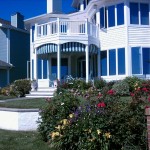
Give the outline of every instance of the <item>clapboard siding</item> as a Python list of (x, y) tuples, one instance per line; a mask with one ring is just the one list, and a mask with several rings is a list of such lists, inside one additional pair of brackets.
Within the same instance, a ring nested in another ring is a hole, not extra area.
[(121, 47), (125, 47), (126, 43), (126, 28), (124, 27), (117, 27), (115, 28), (109, 29), (105, 29), (105, 31), (101, 30), (100, 33), (100, 42), (101, 50), (104, 50), (114, 48)]
[(142, 27), (130, 26), (128, 29), (129, 45), (132, 46), (149, 46), (150, 48), (150, 27)]
[(7, 29), (0, 28), (0, 60), (7, 62)]
[(17, 79), (22, 79), (27, 77), (27, 60), (30, 60), (29, 56), (30, 54), (29, 55), (30, 49), (30, 38), (29, 34), (21, 32), (15, 31), (16, 30), (11, 30), (10, 35), (10, 61), (12, 65), (13, 63), (14, 67), (14, 68), (10, 70), (10, 82), (11, 82)]

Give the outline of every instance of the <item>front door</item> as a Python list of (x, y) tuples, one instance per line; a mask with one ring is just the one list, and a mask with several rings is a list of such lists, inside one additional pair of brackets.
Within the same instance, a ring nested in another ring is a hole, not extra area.
[(80, 60), (79, 63), (79, 77), (84, 78), (86, 77), (86, 61), (84, 60)]

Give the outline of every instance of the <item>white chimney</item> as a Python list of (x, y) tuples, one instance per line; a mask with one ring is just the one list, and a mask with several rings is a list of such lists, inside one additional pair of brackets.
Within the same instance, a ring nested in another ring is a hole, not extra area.
[(62, 0), (47, 0), (47, 13), (61, 13), (62, 11)]

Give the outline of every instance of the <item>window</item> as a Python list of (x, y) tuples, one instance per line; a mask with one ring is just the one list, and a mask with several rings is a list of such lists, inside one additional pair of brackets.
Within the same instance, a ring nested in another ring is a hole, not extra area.
[(43, 35), (47, 35), (47, 25), (43, 25)]
[(47, 79), (47, 60), (43, 60), (43, 79)]
[(140, 47), (132, 47), (131, 50), (132, 55), (131, 53), (132, 56), (132, 74), (141, 74), (141, 56)]
[(38, 79), (42, 79), (42, 60), (40, 59), (38, 59)]
[(106, 76), (107, 74), (107, 51), (101, 51), (101, 74), (102, 76)]
[(143, 74), (150, 74), (150, 48), (142, 48), (143, 60)]
[(139, 20), (138, 11), (138, 3), (130, 3), (130, 23), (133, 24), (139, 24)]
[(38, 26), (37, 28), (38, 36), (41, 36), (41, 26)]
[(116, 50), (114, 49), (110, 50), (109, 51), (109, 75), (116, 75)]
[(122, 4), (119, 4), (115, 7), (117, 7), (117, 25), (121, 25), (124, 24), (124, 3), (120, 3)]
[(149, 25), (149, 5), (147, 4), (142, 4), (141, 2), (140, 6), (141, 18), (141, 24), (144, 25)]
[(32, 42), (34, 42), (34, 38), (35, 26), (32, 26)]
[(107, 9), (104, 7), (100, 9), (100, 28), (107, 28)]
[(115, 26), (115, 6), (109, 6), (108, 9), (108, 27), (112, 27)]
[(118, 51), (118, 75), (122, 75), (125, 74), (125, 48), (119, 48)]

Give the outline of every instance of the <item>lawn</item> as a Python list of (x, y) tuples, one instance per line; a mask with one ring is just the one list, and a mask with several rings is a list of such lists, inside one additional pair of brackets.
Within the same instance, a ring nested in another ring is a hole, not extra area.
[(40, 139), (40, 138), (37, 132), (26, 132), (14, 131), (10, 131), (0, 130), (0, 150), (47, 150), (49, 149), (47, 144), (41, 140)]
[(0, 95), (0, 100), (5, 100), (9, 99), (16, 98), (15, 96), (8, 96)]
[(26, 109), (37, 108), (41, 108), (47, 104), (46, 100), (43, 98), (39, 98), (37, 99), (31, 99), (17, 100), (6, 102), (4, 102), (0, 103), (0, 107), (13, 108), (19, 108)]

